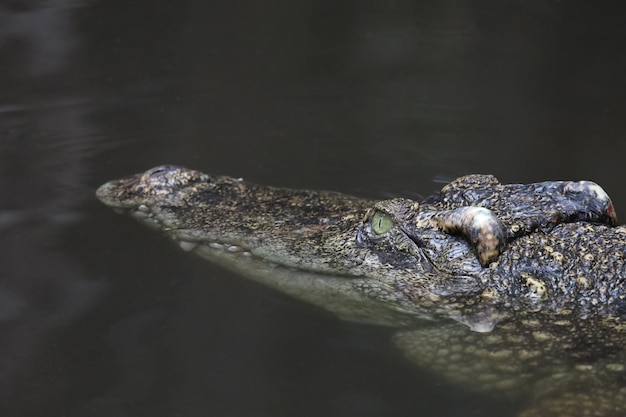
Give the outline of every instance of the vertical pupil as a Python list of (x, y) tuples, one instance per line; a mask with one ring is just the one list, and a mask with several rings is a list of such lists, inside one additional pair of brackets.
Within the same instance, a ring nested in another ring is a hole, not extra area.
[(382, 212), (378, 211), (374, 215), (372, 219), (372, 223), (371, 224), (373, 229), (376, 234), (382, 234), (387, 232), (391, 228), (392, 224), (390, 217), (386, 214)]

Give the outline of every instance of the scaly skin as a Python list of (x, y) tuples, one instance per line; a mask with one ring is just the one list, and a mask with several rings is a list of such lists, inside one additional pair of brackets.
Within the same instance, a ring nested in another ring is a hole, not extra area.
[(393, 339), (410, 360), (470, 388), (519, 397), (522, 416), (626, 416), (626, 378), (624, 350), (626, 302), (624, 254), (626, 247), (626, 230), (615, 226), (615, 213), (608, 197), (597, 185), (587, 182), (550, 182), (526, 185), (502, 185), (490, 176), (471, 176), (460, 178), (420, 204), (406, 199), (371, 201), (329, 192), (292, 190), (261, 186), (227, 177), (216, 177), (183, 168), (164, 166), (101, 186), (96, 194), (105, 204), (126, 211), (179, 243), (181, 247), (270, 286), (334, 312), (342, 318), (401, 327)]

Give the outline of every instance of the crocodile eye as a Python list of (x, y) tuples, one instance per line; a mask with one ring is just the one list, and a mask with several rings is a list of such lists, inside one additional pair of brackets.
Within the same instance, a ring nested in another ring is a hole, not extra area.
[(373, 216), (371, 222), (372, 228), (376, 234), (382, 234), (387, 232), (391, 229), (393, 225), (393, 221), (391, 217), (387, 214), (381, 211), (376, 211)]

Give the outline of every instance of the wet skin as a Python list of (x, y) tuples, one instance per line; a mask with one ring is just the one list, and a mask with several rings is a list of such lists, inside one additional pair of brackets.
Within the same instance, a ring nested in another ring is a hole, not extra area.
[(617, 226), (611, 201), (600, 187), (590, 182), (549, 182), (525, 185), (501, 185), (493, 176), (467, 176), (456, 180), (420, 203), (405, 199), (373, 201), (330, 192), (285, 189), (262, 186), (227, 177), (217, 177), (178, 167), (164, 166), (101, 186), (96, 194), (103, 203), (130, 214), (178, 242), (181, 247), (264, 284), (329, 310), (345, 319), (399, 327), (393, 339), (412, 362), (438, 372), (466, 387), (520, 398), (520, 416), (616, 416), (626, 414), (626, 376), (624, 351), (626, 306), (625, 229)]

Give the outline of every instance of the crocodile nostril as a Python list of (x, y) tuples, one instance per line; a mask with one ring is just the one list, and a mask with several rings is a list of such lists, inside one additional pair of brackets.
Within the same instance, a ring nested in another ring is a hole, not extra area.
[(155, 167), (151, 169), (146, 172), (147, 176), (154, 176), (171, 170), (176, 168), (175, 166), (169, 165), (164, 165), (156, 167)]

